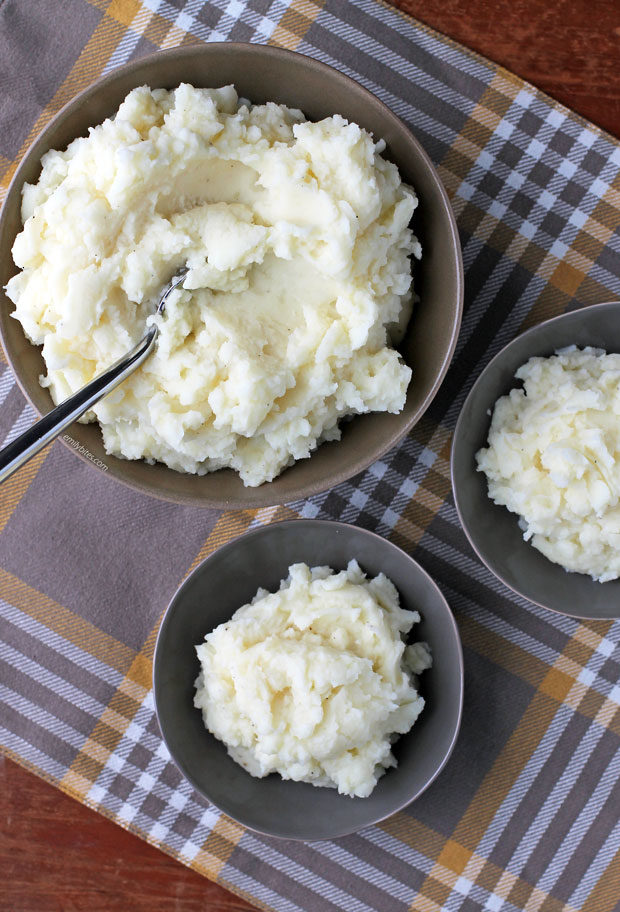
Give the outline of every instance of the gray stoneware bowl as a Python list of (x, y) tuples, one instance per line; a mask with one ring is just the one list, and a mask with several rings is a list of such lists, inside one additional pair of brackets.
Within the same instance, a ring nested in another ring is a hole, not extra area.
[[(154, 698), (161, 731), (174, 762), (198, 792), (228, 815), (247, 827), (271, 836), (307, 840), (335, 838), (376, 822), (403, 808), (424, 791), (444, 766), (455, 742), (460, 724), (463, 690), (463, 659), (458, 631), (450, 609), (435, 583), (419, 565), (399, 548), (371, 532), (345, 524), (316, 520), (291, 520), (252, 531), (215, 551), (191, 574), (172, 599), (160, 629), (154, 656)], [(254, 778), (229, 757), (224, 746), (204, 728), (201, 712), (193, 707), (194, 683), (200, 668), (194, 649), (215, 626), (229, 619), (237, 609), (252, 598), (260, 586), (275, 592), (292, 563), (304, 561), (311, 566), (327, 564), (339, 571), (354, 556), (370, 577), (382, 571), (396, 584), (404, 608), (419, 610), (423, 621), (412, 629), (413, 639), (429, 642), (434, 665), (420, 676), (420, 690), (427, 703), (411, 732), (399, 739), (394, 748), (399, 767), (388, 770), (367, 799), (340, 796), (336, 790), (283, 780), (276, 773), (262, 779)]]
[[(9, 189), (0, 220), (0, 289), (16, 271), (10, 252), (15, 236), (21, 228), (20, 211), (22, 185), (39, 179), (41, 157), (49, 148), (64, 149), (70, 141), (115, 112), (130, 89), (140, 85), (172, 88), (184, 81), (202, 88), (234, 83), (240, 94), (258, 103), (270, 100), (300, 108), (313, 121), (338, 112), (387, 141), (387, 154), (399, 167), (403, 178), (414, 186), (420, 201), (413, 225), (423, 245), (423, 260), (415, 266), (416, 292), (421, 296), (400, 351), (415, 373), (401, 415), (375, 414), (358, 417), (344, 426), (342, 441), (321, 446), (311, 458), (297, 463), (272, 482), (257, 488), (246, 488), (231, 469), (204, 476), (180, 474), (164, 466), (119, 459), (105, 454), (98, 425), (74, 424), (68, 434), (91, 455), (87, 460), (101, 460), (108, 469), (94, 468), (145, 493), (173, 502), (224, 508), (260, 507), (296, 500), (328, 488), (360, 472), (392, 447), (420, 418), (435, 395), (451, 360), (461, 319), (463, 287), (463, 272), (458, 234), (448, 199), (430, 160), (410, 131), (384, 104), (357, 83), (328, 66), (300, 54), (255, 44), (215, 43), (202, 46), (178, 48), (139, 59), (117, 69), (76, 97), (55, 117), (29, 149)], [(0, 333), (9, 360), (24, 394), (41, 415), (52, 408), (51, 396), (39, 385), (38, 376), (45, 372), (39, 349), (29, 344), (19, 324), (9, 316), (13, 304), (0, 291)]]
[(528, 330), (508, 344), (486, 367), (469, 393), (458, 419), (453, 440), (451, 461), (453, 490), (457, 509), (464, 531), (478, 556), (499, 580), (519, 595), (533, 603), (560, 613), (580, 618), (620, 618), (620, 579), (600, 584), (584, 574), (569, 572), (550, 561), (523, 539), (516, 515), (488, 498), (486, 475), (476, 470), (475, 453), (486, 444), (490, 423), (490, 414), (497, 399), (521, 384), (513, 378), (516, 370), (532, 356), (550, 356), (558, 349), (573, 344), (579, 347), (592, 346), (620, 353), (620, 303), (603, 303), (573, 311), (549, 320)]

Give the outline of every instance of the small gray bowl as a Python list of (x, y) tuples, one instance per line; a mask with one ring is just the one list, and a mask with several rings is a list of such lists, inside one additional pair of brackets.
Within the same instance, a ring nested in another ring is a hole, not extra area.
[[(459, 730), (463, 692), (463, 658), (458, 631), (450, 609), (435, 583), (411, 557), (378, 535), (347, 524), (317, 520), (290, 520), (263, 527), (239, 538), (215, 551), (195, 569), (173, 597), (160, 629), (154, 656), (154, 699), (161, 731), (173, 760), (195, 789), (229, 816), (245, 826), (269, 836), (306, 840), (337, 838), (383, 819), (409, 804), (435, 779), (451, 753)], [(295, 561), (344, 569), (353, 557), (370, 577), (382, 571), (396, 584), (404, 608), (419, 610), (423, 620), (412, 629), (413, 639), (429, 642), (434, 665), (420, 676), (420, 690), (427, 703), (411, 732), (401, 737), (393, 749), (399, 765), (382, 776), (370, 797), (364, 799), (341, 796), (334, 790), (281, 779), (276, 773), (262, 779), (254, 778), (229, 757), (223, 744), (205, 729), (200, 711), (193, 706), (194, 682), (200, 667), (193, 647), (203, 641), (205, 635), (253, 597), (260, 586), (275, 592)]]
[(585, 619), (608, 619), (620, 617), (620, 579), (601, 584), (583, 574), (567, 571), (550, 561), (523, 539), (516, 514), (493, 503), (488, 496), (486, 476), (476, 470), (475, 454), (487, 441), (491, 413), (496, 400), (520, 384), (514, 378), (515, 371), (531, 357), (552, 355), (558, 349), (574, 344), (579, 347), (592, 346), (616, 353), (620, 351), (620, 303), (602, 303), (570, 312), (544, 322), (524, 332), (500, 351), (486, 367), (472, 388), (461, 411), (454, 433), (451, 461), (452, 483), (457, 512), (466, 535), (479, 558), (499, 580), (519, 595), (533, 603), (559, 613)]

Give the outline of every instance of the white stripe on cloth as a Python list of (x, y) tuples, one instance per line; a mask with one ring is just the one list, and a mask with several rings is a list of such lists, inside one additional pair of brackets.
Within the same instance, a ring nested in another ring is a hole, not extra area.
[(350, 894), (335, 886), (315, 872), (290, 859), (279, 851), (271, 844), (262, 842), (247, 830), (241, 841), (240, 846), (257, 858), (263, 863), (268, 864), (276, 870), (286, 875), (309, 890), (331, 902), (339, 908), (345, 909), (349, 912), (372, 912), (372, 908)]
[[(572, 824), (570, 830), (571, 838), (560, 843), (558, 851), (541, 878), (534, 886), (543, 893), (551, 895), (553, 888), (575, 854), (598, 814), (608, 799), (613, 787), (617, 786), (620, 769), (620, 749), (614, 755), (590, 798)], [(581, 908), (586, 899), (617, 852), (620, 839), (611, 837), (606, 840), (568, 901), (566, 909), (576, 910)], [(554, 820), (565, 795), (558, 806), (553, 809), (544, 822), (540, 831), (536, 830), (537, 822), (533, 822), (504, 870), (517, 877), (521, 874), (527, 860), (531, 857), (549, 825)], [(445, 901), (446, 912), (458, 912), (467, 896), (486, 901), (485, 909), (504, 910), (513, 909), (517, 912), (521, 909), (472, 883), (472, 890), (457, 893), (453, 891)], [(570, 768), (570, 764), (560, 775), (567, 781), (564, 790), (567, 794), (574, 785), (580, 770)], [(527, 858), (522, 859), (522, 864), (515, 870), (514, 858), (522, 847), (526, 847)], [(620, 822), (616, 828), (617, 837), (620, 837)], [(591, 728), (584, 740), (593, 740), (588, 737), (591, 733)], [(576, 754), (580, 752), (583, 745), (579, 744)], [(534, 839), (530, 842), (526, 840), (534, 834)]]
[[(562, 770), (558, 770), (558, 779), (529, 825), (512, 855), (504, 867), (505, 871), (516, 876), (520, 876), (561, 808), (606, 730), (596, 725), (592, 724), (574, 752), (567, 766)], [(578, 849), (580, 841), (574, 838), (574, 829), (571, 825), (570, 856)], [(542, 889), (551, 890), (555, 884), (556, 878), (545, 886), (541, 883), (535, 884)], [(531, 775), (529, 783), (534, 784), (535, 776)], [(601, 807), (596, 807), (594, 811), (595, 815)], [(541, 770), (537, 767), (536, 774)]]
[(5, 367), (4, 371), (0, 377), (0, 405), (1, 407), (16, 384), (15, 378), (12, 371), (9, 367)]
[[(264, 18), (272, 19), (272, 32), (290, 3), (283, 0), (273, 4), (266, 14), (259, 14), (248, 6), (247, 0), (221, 0), (209, 4), (221, 11), (222, 15), (215, 29), (206, 25), (197, 18), (200, 11), (206, 4), (207, 0), (190, 0), (180, 9), (165, 0), (141, 0), (143, 6), (170, 22), (171, 26), (176, 26), (183, 31), (207, 43), (225, 41), (237, 22), (241, 21), (260, 34)], [(135, 39), (125, 43), (125, 36), (121, 41), (114, 55), (114, 62), (110, 61), (106, 68), (106, 72), (128, 59), (143, 32), (139, 32)], [(270, 33), (266, 35), (263, 28), (263, 40), (270, 37)]]
[[(595, 820), (605, 805), (614, 787), (617, 787), (620, 774), (620, 748), (613, 756), (599, 780), (594, 790), (577, 817), (570, 825), (570, 840), (561, 841), (558, 850), (536, 886), (550, 893), (575, 855)], [(598, 862), (598, 872), (595, 880), (591, 880), (591, 888), (593, 888), (600, 875), (618, 849), (619, 841), (611, 853), (599, 858), (600, 852), (597, 856)], [(597, 864), (596, 860), (588, 867), (588, 872), (592, 877), (592, 868)], [(561, 775), (568, 777), (575, 774), (568, 769)], [(580, 908), (583, 901), (579, 901)]]
[(40, 728), (53, 733), (55, 737), (64, 742), (77, 751), (81, 750), (87, 740), (88, 736), (80, 732), (72, 726), (60, 719), (19, 693), (5, 686), (0, 683), (0, 699), (4, 704), (32, 722)]
[[(275, 26), (280, 22), (286, 11), (290, 7), (292, 0), (272, 0), (266, 10), (259, 13), (250, 6), (246, 0), (211, 0), (211, 5), (216, 7), (223, 13), (233, 17), (235, 21), (241, 21), (259, 31), (266, 17)], [(265, 35), (266, 39), (271, 35)]]
[[(427, 90), (435, 99), (440, 99), (463, 114), (474, 109), (475, 101), (467, 99), (468, 109), (463, 108), (464, 96), (450, 86), (427, 73), (409, 60), (379, 42), (373, 37), (356, 29), (348, 22), (333, 15), (324, 8), (319, 15), (320, 24), (330, 32), (337, 35), (349, 44), (370, 56), (373, 61), (381, 63), (398, 75), (415, 84), (417, 88)], [(357, 74), (356, 78), (361, 80), (361, 74)]]
[[(520, 327), (536, 302), (546, 283), (540, 276), (532, 275), (523, 289), (518, 301), (502, 322), (480, 361), (470, 371), (468, 380), (458, 392), (458, 405), (453, 405), (449, 413), (455, 417), (451, 420), (446, 416), (445, 423), (453, 427), (469, 390), (477, 378), (482, 368), (488, 361), (517, 335)], [(472, 304), (464, 313), (455, 350), (454, 359), (458, 359), (471, 340), (481, 321), (487, 317), (490, 307), (514, 271), (517, 263), (507, 256), (499, 258), (498, 263), (486, 279), (483, 287)], [(471, 238), (476, 254), (485, 244), (477, 239)], [(470, 249), (468, 244), (463, 251)]]
[(427, 875), (430, 874), (436, 862), (411, 846), (385, 832), (380, 826), (373, 826), (357, 832), (356, 836), (366, 840), (409, 865), (414, 865), (416, 869)]
[(117, 688), (122, 682), (124, 675), (55, 632), (51, 629), (8, 603), (0, 598), (0, 617), (31, 636), (78, 666), (104, 682)]
[[(573, 636), (580, 625), (580, 621), (568, 615), (562, 615), (540, 607), (517, 595), (502, 584), (477, 560), (473, 560), (464, 553), (446, 544), (442, 541), (425, 533), (424, 544), (429, 540), (435, 543), (434, 553), (441, 556), (458, 566), (468, 575), (483, 583), (485, 587), (499, 594), (518, 605), (527, 609), (530, 614), (534, 614), (540, 621), (568, 636)], [(438, 515), (461, 531), (461, 525), (453, 503), (447, 499), (441, 507)], [(477, 568), (478, 576), (474, 576)]]
[[(147, 796), (152, 793), (165, 800), (168, 805), (156, 821), (146, 815), (144, 826), (149, 828), (158, 823), (162, 834), (172, 832), (172, 827), (181, 811), (197, 820), (196, 828), (189, 837), (184, 837), (175, 847), (191, 860), (197, 853), (220, 816), (220, 811), (211, 807), (205, 815), (205, 808), (188, 799), (195, 793), (185, 781), (184, 791), (188, 794), (181, 793), (182, 800), (173, 800), (180, 790), (171, 790), (160, 781), (164, 769), (170, 762), (168, 752), (159, 750), (163, 743), (155, 735), (148, 733), (147, 728), (154, 716), (152, 692), (149, 691), (127, 730), (134, 726), (130, 736), (124, 735), (114, 752), (110, 755), (88, 794), (90, 800), (105, 803), (107, 789), (119, 775), (133, 782), (134, 787), (116, 813), (125, 822), (135, 819), (141, 810)], [(151, 757), (145, 768), (140, 768), (128, 762), (127, 758), (137, 743), (151, 751)], [(191, 855), (193, 845), (196, 851)]]
[(384, 87), (350, 67), (343, 64), (338, 60), (318, 47), (306, 45), (312, 49), (312, 57), (333, 67), (358, 82), (384, 102), (395, 114), (404, 120), (415, 124), (419, 130), (449, 146), (453, 145), (457, 137), (454, 129), (429, 117), (426, 113)]
[(38, 770), (56, 781), (60, 782), (66, 774), (68, 767), (47, 755), (28, 741), (20, 737), (12, 731), (0, 726), (0, 744), (6, 750), (25, 760)]
[(620, 844), (620, 821), (618, 821), (599, 850), (582, 878), (581, 882), (570, 897), (569, 902), (580, 910), (590, 894), (608, 867), (617, 855)]
[[(211, 805), (206, 809), (202, 806), (197, 806), (194, 801), (181, 807), (168, 803), (162, 812), (157, 816), (156, 820), (147, 817), (141, 808), (136, 821), (146, 820), (144, 828), (160, 841), (164, 842), (191, 860), (196, 857), (203, 845), (222, 815), (215, 806)], [(187, 816), (197, 819), (197, 825), (189, 837), (182, 836), (173, 829), (175, 823), (181, 813)], [(203, 813), (198, 819), (198, 809)], [(180, 793), (174, 793), (175, 797)]]
[[(501, 595), (503, 599), (525, 608), (550, 626), (554, 627), (568, 638), (575, 635), (580, 625), (579, 619), (561, 615), (538, 608), (518, 596), (506, 587), (480, 563), (430, 534), (425, 532), (424, 549), (445, 561), (471, 579), (477, 581), (491, 592)], [(496, 613), (488, 611), (456, 589), (448, 582), (443, 581), (442, 586), (452, 607), (463, 606), (466, 614), (504, 638), (552, 666), (561, 655), (557, 650), (510, 624)], [(594, 649), (585, 667), (593, 671), (595, 678), (587, 685), (609, 699), (614, 682), (598, 677), (598, 672), (608, 659), (607, 654)], [(612, 654), (620, 647), (620, 627), (614, 627), (607, 633), (606, 642)]]
[[(301, 907), (263, 883), (231, 866), (227, 865), (217, 881), (224, 886), (236, 887), (256, 901), (263, 904), (267, 909), (272, 909), (276, 912), (307, 912), (307, 910)], [(349, 906), (342, 906), (343, 911), (349, 910)]]
[[(465, 50), (446, 43), (445, 39), (436, 37), (424, 29), (420, 30), (417, 24), (384, 5), (373, 0), (356, 0), (355, 5), (370, 16), (385, 24), (399, 35), (405, 37), (413, 43), (426, 51), (433, 56), (439, 57), (457, 67), (459, 71), (464, 72), (478, 79), (486, 84), (494, 76), (496, 71), (494, 66), (486, 63), (482, 58), (477, 58)], [(458, 108), (458, 103), (454, 106)]]
[[(447, 597), (452, 606), (461, 605), (466, 606), (466, 614), (507, 641), (515, 645), (552, 667), (560, 655), (559, 651), (551, 647), (510, 623), (494, 612), (489, 611), (455, 590), (448, 582), (442, 581), (442, 588), (449, 593)], [(508, 590), (481, 564), (427, 533), (424, 539), (424, 548), (459, 569), (470, 578), (478, 581), (492, 592), (499, 594), (508, 601), (523, 607), (528, 607), (529, 603)], [(579, 623), (572, 619), (576, 630)]]
[(385, 892), (389, 896), (394, 897), (409, 905), (416, 895), (416, 890), (384, 872), (362, 860), (346, 850), (336, 842), (313, 842), (310, 846), (313, 850), (330, 859), (337, 862), (340, 866)]
[(105, 76), (110, 72), (128, 61), (135, 48), (142, 37), (140, 33), (134, 30), (130, 27), (124, 33), (120, 41), (102, 71), (101, 76)]
[(99, 719), (106, 708), (101, 702), (68, 682), (40, 664), (0, 641), (0, 658), (24, 675), (28, 676), (39, 685), (49, 690), (57, 696), (63, 698), (95, 719)]
[[(170, 828), (170, 839), (173, 834), (172, 825), (181, 812), (199, 824), (204, 814), (205, 807), (194, 800), (197, 794), (187, 780), (180, 778), (179, 785), (174, 788), (166, 784), (162, 778), (157, 778), (147, 790), (145, 786), (145, 775), (150, 776), (145, 770), (129, 760), (128, 756), (135, 747), (135, 742), (126, 742), (110, 754), (101, 772), (91, 787), (87, 796), (90, 803), (100, 803), (112, 811), (115, 807), (108, 802), (113, 796), (110, 790), (114, 780), (120, 777), (140, 788), (145, 795), (151, 793), (167, 805), (156, 820), (144, 814), (147, 828), (158, 822)], [(153, 755), (162, 761), (162, 771), (167, 766), (174, 768), (167, 756), (167, 751), (161, 751), (162, 741), (159, 748)], [(187, 836), (177, 837), (185, 844)], [(140, 805), (135, 809), (140, 811)]]
[[(559, 652), (524, 633), (494, 613), (483, 608), (466, 596), (454, 590), (447, 584), (443, 584), (443, 588), (448, 590), (446, 596), (452, 608), (457, 614), (461, 611), (465, 615), (509, 642), (515, 645), (544, 662), (551, 668), (560, 657)], [(615, 685), (607, 679), (599, 677), (593, 669), (601, 667), (605, 663), (606, 658), (595, 652), (596, 661), (593, 662), (592, 670), (595, 676), (593, 680), (587, 684), (588, 689), (595, 691), (608, 700), (613, 700), (612, 692)], [(564, 673), (571, 675), (564, 667)], [(579, 675), (573, 679), (579, 682)], [(583, 667), (575, 663), (581, 671)]]
[(7, 446), (11, 443), (32, 425), (37, 420), (37, 416), (30, 405), (26, 403), (5, 438), (0, 445), (2, 448)]
[[(468, 200), (473, 200), (477, 192), (482, 197), (478, 202), (479, 208), (488, 214), (492, 201), (477, 187), (490, 171), (502, 180), (502, 186), (497, 200), (506, 207), (502, 216), (496, 222), (506, 224), (519, 234), (524, 218), (509, 208), (515, 196), (525, 193), (533, 199), (540, 195), (540, 189), (535, 182), (531, 182), (531, 193), (527, 193), (527, 177), (538, 164), (537, 159), (523, 155), (513, 170), (504, 163), (497, 160), (496, 155), (506, 143), (493, 133), (486, 147), (480, 151), (479, 157), (462, 181), (461, 186), (467, 184), (474, 193), (466, 195)], [(500, 268), (505, 276), (517, 264), (509, 256), (502, 256), (493, 271), (486, 279), (484, 287), (471, 305), (465, 312), (455, 353), (455, 359), (467, 344), (480, 321), (486, 315), (489, 306), (503, 283), (503, 278), (498, 279), (495, 274)], [(502, 328), (512, 325), (515, 329), (507, 336), (503, 332), (502, 339), (496, 338), (492, 347), (486, 353), (485, 358), (497, 351), (512, 338), (527, 313), (546, 285), (546, 281), (540, 275), (532, 275), (520, 297), (520, 304), (504, 323)], [(474, 233), (469, 239), (462, 250), (465, 269), (471, 266), (481, 249), (486, 246), (485, 240)], [(556, 174), (554, 178), (554, 193), (557, 198), (572, 179)], [(545, 248), (550, 248), (557, 237), (537, 231), (537, 244)], [(575, 141), (571, 149), (577, 149), (580, 162), (589, 150)], [(515, 106), (504, 115), (504, 120), (510, 122), (514, 110), (519, 118), (523, 112)], [(579, 229), (566, 219), (565, 229), (574, 237)], [(508, 179), (516, 172), (524, 181), (523, 185), (517, 186)], [(550, 129), (548, 124), (544, 123), (534, 139)], [(523, 133), (522, 145), (531, 142), (532, 137)], [(517, 129), (510, 137), (511, 143), (515, 143), (519, 133)], [(548, 152), (560, 163), (564, 158), (557, 153)], [(490, 161), (483, 166), (477, 162), (486, 161), (485, 155)], [(456, 192), (457, 196), (461, 196), (460, 187)], [(619, 170), (614, 167), (614, 176)]]
[(529, 792), (532, 784), (552, 755), (561, 737), (574, 715), (574, 710), (562, 703), (558, 709), (531, 756), (527, 761), (494, 815), (478, 845), (474, 849), (475, 855), (488, 858), (509, 825), (512, 819)]

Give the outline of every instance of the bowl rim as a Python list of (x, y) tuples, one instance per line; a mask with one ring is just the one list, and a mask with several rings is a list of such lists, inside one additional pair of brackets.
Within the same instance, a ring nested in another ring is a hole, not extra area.
[[(462, 643), (456, 619), (449, 604), (434, 579), (412, 556), (389, 540), (372, 531), (353, 524), (334, 520), (297, 518), (277, 521), (246, 532), (217, 547), (194, 568), (181, 583), (171, 598), (160, 622), (153, 653), (152, 682), (154, 708), (161, 737), (176, 768), (200, 795), (216, 808), (248, 830), (270, 838), (286, 839), (303, 842), (339, 838), (357, 832), (364, 827), (375, 825), (401, 811), (419, 797), (436, 779), (447, 763), (453, 751), (460, 732), (463, 712), (464, 694), (464, 661)], [(223, 810), (207, 795), (195, 778), (175, 756), (170, 747), (161, 720), (157, 697), (157, 669), (160, 663), (158, 659), (166, 629), (171, 622), (175, 606), (193, 577), (216, 555), (226, 550), (233, 550), (241, 541), (267, 533), (275, 527), (287, 527), (292, 530), (301, 528), (309, 523), (335, 533), (339, 531), (346, 533), (351, 528), (375, 541), (377, 548), (383, 547), (400, 553), (410, 565), (411, 571), (424, 577), (430, 584), (449, 623), (451, 636), (456, 647), (458, 674), (459, 697), (456, 717), (450, 740), (439, 763), (430, 778), (412, 795), (388, 812), (359, 825), (342, 827), (334, 830), (330, 835), (305, 837), (295, 834), (270, 832), (254, 827)]]
[[(452, 438), (450, 461), (451, 484), (456, 510), (461, 527), (473, 551), (484, 566), (508, 589), (531, 604), (559, 615), (589, 621), (613, 619), (580, 614), (574, 611), (561, 611), (527, 594), (522, 588), (511, 585), (498, 570), (494, 569), (494, 562), (486, 557), (473, 539), (468, 526), (464, 518), (455, 477), (456, 463), (456, 444), (460, 437), (465, 420), (466, 407), (482, 384), (484, 375), (499, 363), (507, 351), (514, 345), (537, 335), (540, 330), (563, 321), (567, 318), (584, 311), (620, 308), (620, 300), (601, 302), (585, 306), (576, 310), (571, 310), (549, 318), (525, 330), (513, 338), (496, 353), (479, 374), (464, 401), (458, 416)], [(587, 574), (578, 573), (579, 577), (587, 577)], [(516, 522), (518, 514), (512, 514)]]
[[(191, 57), (197, 53), (248, 51), (293, 61), (303, 60), (306, 66), (328, 78), (338, 80), (344, 85), (351, 85), (373, 105), (379, 105), (388, 120), (398, 129), (405, 129), (413, 146), (432, 177), (446, 214), (451, 246), (454, 252), (455, 280), (455, 317), (441, 367), (415, 414), (391, 437), (388, 449), (378, 445), (357, 464), (332, 473), (328, 487), (319, 481), (299, 485), (286, 495), (287, 503), (323, 492), (366, 470), (375, 461), (394, 448), (427, 411), (445, 377), (453, 358), (462, 322), (464, 299), (464, 270), (462, 252), (455, 215), (447, 192), (429, 155), (407, 124), (383, 101), (359, 82), (340, 70), (309, 55), (271, 45), (223, 41), (160, 50), (123, 64), (91, 83), (66, 102), (35, 136), (23, 155), (7, 189), (5, 200), (10, 198), (24, 182), (22, 175), (27, 166), (34, 147), (73, 109), (86, 103), (93, 94), (138, 69), (166, 57)], [(173, 493), (125, 476), (121, 471), (107, 472), (68, 442), (62, 433), (57, 439), (68, 449), (92, 467), (130, 488), (162, 501), (213, 509), (251, 509), (279, 504), (283, 499), (277, 495), (264, 497), (253, 494), (271, 483), (265, 482), (257, 488), (245, 487), (241, 496), (220, 499), (216, 497), (198, 498), (189, 492)], [(0, 316), (0, 339), (10, 368), (23, 395), (40, 418), (44, 415), (31, 398), (8, 345), (5, 318)], [(318, 447), (307, 458), (312, 458)], [(1, 221), (4, 209), (0, 210)]]

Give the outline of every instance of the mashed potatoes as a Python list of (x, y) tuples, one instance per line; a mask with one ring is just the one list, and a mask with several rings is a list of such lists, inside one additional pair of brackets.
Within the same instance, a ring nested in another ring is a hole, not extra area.
[(345, 571), (337, 573), (327, 567), (310, 568), (302, 563), (289, 567), (289, 576), (276, 594), (259, 590), (254, 599), (204, 638), (206, 642), (196, 647), (201, 666), (194, 703), (202, 712), (206, 727), (225, 744), (231, 757), (258, 778), (276, 771), (284, 778), (337, 788), (344, 795), (367, 797), (386, 768), (397, 765), (390, 748), (394, 737), (409, 730), (425, 705), (410, 676), (431, 666), (427, 645), (420, 643), (406, 647), (402, 638), (420, 618), (419, 613), (400, 609), (396, 587), (382, 574), (369, 581), (354, 560)]
[(478, 469), (486, 473), (490, 498), (520, 515), (525, 537), (548, 558), (568, 570), (584, 573), (601, 582), (618, 578), (620, 570), (620, 356), (591, 348), (580, 350), (572, 346), (548, 358), (533, 357), (517, 371), (516, 377), (524, 381), (524, 389), (514, 389), (495, 404), (487, 448), (477, 453)]
[[(210, 91), (183, 85), (173, 91), (142, 87), (131, 91), (115, 115), (63, 150), (45, 154), (39, 183), (23, 187), (23, 228), (12, 249), (20, 272), (8, 283), (7, 292), (27, 336), (42, 348), (48, 374), (42, 380), (57, 404), (127, 352), (144, 335), (146, 322), (155, 320), (161, 329), (156, 351), (140, 369), (87, 415), (101, 424), (106, 452), (130, 459), (160, 461), (177, 470), (202, 474), (228, 465), (238, 471), (247, 486), (269, 481), (294, 460), (309, 456), (320, 441), (339, 439), (338, 418), (347, 414), (402, 410), (411, 372), (390, 344), (389, 331), (406, 323), (410, 307), (410, 255), (421, 251), (408, 226), (417, 201), (412, 190), (401, 182), (397, 169), (380, 156), (384, 144), (337, 115), (316, 123), (305, 122), (301, 112), (273, 104), (251, 107), (240, 103), (232, 86)], [(191, 268), (182, 288), (171, 295), (163, 317), (150, 316), (162, 287), (185, 262)]]

